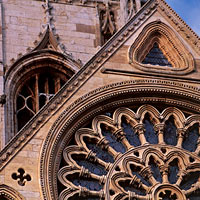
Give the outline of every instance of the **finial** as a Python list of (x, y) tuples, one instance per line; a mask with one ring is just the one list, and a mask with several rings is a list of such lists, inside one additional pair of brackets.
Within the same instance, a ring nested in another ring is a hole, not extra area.
[(46, 23), (45, 28), (47, 26), (52, 29), (53, 29), (52, 25), (51, 21), (52, 22), (53, 17), (51, 13), (51, 10), (54, 8), (50, 5), (49, 0), (44, 0), (45, 2), (46, 3), (42, 4), (43, 9), (44, 8), (46, 16)]

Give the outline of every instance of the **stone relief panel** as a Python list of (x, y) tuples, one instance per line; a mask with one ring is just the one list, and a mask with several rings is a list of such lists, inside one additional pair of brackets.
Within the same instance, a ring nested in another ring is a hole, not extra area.
[(200, 198), (200, 161), (199, 157), (200, 149), (199, 127), (200, 119), (200, 115), (192, 115), (186, 118), (182, 111), (174, 107), (169, 107), (160, 112), (154, 107), (150, 105), (143, 105), (135, 112), (128, 108), (122, 107), (115, 110), (113, 114), (107, 113), (104, 115), (99, 115), (94, 118), (91, 125), (92, 128), (81, 128), (76, 132), (73, 144), (66, 147), (63, 152), (63, 160), (62, 165), (57, 173), (59, 186), (59, 200), (74, 199), (85, 199), (128, 200), (132, 199), (137, 200), (194, 200)]

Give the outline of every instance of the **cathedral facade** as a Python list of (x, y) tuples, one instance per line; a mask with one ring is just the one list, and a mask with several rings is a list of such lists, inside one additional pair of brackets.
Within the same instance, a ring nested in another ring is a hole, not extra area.
[(195, 33), (175, 12), (164, 0), (5, 0), (1, 1), (0, 64), (0, 118), (0, 199), (5, 200), (117, 200), (200, 200), (200, 139), (199, 135), (200, 119), (200, 39)]

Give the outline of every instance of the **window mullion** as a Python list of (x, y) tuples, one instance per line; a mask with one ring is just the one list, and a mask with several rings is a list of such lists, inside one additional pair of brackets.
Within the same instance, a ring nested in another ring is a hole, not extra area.
[(55, 82), (55, 93), (56, 93), (60, 90), (61, 86), (60, 81), (60, 77), (58, 77)]
[(36, 112), (40, 111), (39, 110), (39, 81), (38, 83), (39, 79), (38, 74), (36, 74), (35, 77), (35, 104)]

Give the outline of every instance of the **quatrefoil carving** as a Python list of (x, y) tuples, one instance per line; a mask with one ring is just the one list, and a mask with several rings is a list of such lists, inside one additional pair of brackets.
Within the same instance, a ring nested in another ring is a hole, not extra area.
[(31, 181), (31, 176), (30, 175), (25, 173), (24, 169), (20, 168), (19, 168), (17, 173), (13, 173), (12, 176), (13, 179), (18, 181), (18, 184), (21, 186), (25, 186), (25, 184), (27, 181)]

